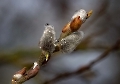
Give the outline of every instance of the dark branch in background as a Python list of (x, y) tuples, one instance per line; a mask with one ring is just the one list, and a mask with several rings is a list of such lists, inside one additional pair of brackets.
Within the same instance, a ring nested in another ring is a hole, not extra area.
[(119, 49), (120, 45), (120, 38), (113, 46), (109, 48), (105, 51), (96, 59), (91, 62), (87, 65), (85, 65), (81, 67), (77, 70), (73, 72), (68, 73), (70, 72), (66, 73), (64, 73), (59, 75), (52, 79), (47, 81), (44, 83), (42, 84), (53, 84), (53, 83), (63, 79), (66, 78), (70, 77), (74, 75), (81, 74), (86, 71), (90, 70), (95, 64), (102, 60), (106, 57), (108, 56), (108, 55), (111, 51)]

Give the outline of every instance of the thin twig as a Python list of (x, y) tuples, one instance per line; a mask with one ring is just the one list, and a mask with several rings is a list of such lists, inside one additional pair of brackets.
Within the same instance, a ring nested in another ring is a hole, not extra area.
[(42, 53), (38, 61), (39, 62), (34, 62), (34, 65), (28, 70), (27, 71), (25, 67), (19, 71), (14, 74), (12, 80), (12, 84), (21, 84), (26, 81), (34, 77), (38, 74), (40, 68), (43, 64), (45, 60), (45, 57)]
[(108, 55), (111, 51), (116, 50), (118, 49), (120, 44), (120, 40), (118, 40), (114, 45), (102, 53), (98, 58), (91, 62), (87, 65), (85, 65), (81, 67), (77, 70), (73, 72), (64, 73), (59, 75), (54, 78), (43, 83), (44, 84), (52, 84), (52, 83), (63, 79), (66, 78), (70, 77), (74, 75), (81, 74), (86, 71), (90, 70), (94, 65), (103, 59), (108, 56)]

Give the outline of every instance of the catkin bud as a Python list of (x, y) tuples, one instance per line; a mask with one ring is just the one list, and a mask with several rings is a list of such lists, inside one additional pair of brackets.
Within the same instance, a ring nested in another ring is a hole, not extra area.
[(60, 42), (61, 50), (62, 52), (69, 53), (71, 52), (78, 46), (82, 39), (84, 35), (85, 34), (81, 31), (77, 31), (75, 32), (74, 32), (61, 40)]
[(87, 17), (87, 12), (83, 9), (81, 9), (75, 13), (72, 17), (72, 20), (77, 17), (80, 16), (80, 20), (83, 22), (85, 22)]
[(81, 21), (80, 16), (78, 16), (72, 20), (70, 26), (71, 31), (74, 32), (78, 30), (82, 24), (82, 19)]
[(44, 32), (39, 42), (39, 45), (42, 50), (50, 52), (50, 53), (54, 51), (55, 47), (54, 45), (55, 39), (55, 34), (54, 27), (48, 24), (47, 25), (46, 23)]
[(59, 39), (58, 38), (59, 42), (62, 38), (64, 38), (69, 35), (73, 32), (75, 32), (80, 29), (81, 26), (86, 20), (87, 19), (92, 15), (92, 10), (87, 13), (84, 9), (80, 9), (79, 11), (75, 12), (75, 13), (72, 17), (70, 22), (66, 24), (62, 30), (62, 32)]

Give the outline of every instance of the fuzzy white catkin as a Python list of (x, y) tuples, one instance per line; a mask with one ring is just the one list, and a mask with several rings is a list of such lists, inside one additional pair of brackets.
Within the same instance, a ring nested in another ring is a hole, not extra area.
[(40, 40), (39, 45), (41, 49), (49, 52), (53, 52), (55, 48), (54, 44), (55, 40), (55, 34), (54, 27), (48, 24), (46, 24), (45, 27), (45, 29), (43, 34)]
[(83, 31), (78, 31), (74, 32), (68, 36), (64, 38), (60, 41), (61, 47), (61, 51), (65, 53), (70, 53), (71, 52), (78, 46), (82, 39), (84, 35)]
[(80, 16), (80, 19), (84, 22), (85, 22), (87, 17), (87, 12), (83, 9), (81, 9), (76, 12), (75, 13), (72, 17), (72, 19), (77, 18), (75, 17)]

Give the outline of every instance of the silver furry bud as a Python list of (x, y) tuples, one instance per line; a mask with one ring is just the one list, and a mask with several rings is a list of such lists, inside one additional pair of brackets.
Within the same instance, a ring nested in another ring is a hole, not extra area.
[(80, 19), (84, 22), (85, 22), (87, 17), (87, 12), (83, 9), (81, 9), (76, 12), (75, 13), (72, 17), (72, 19), (77, 18), (75, 17), (80, 16)]
[(61, 49), (62, 52), (66, 53), (70, 53), (71, 52), (78, 46), (82, 39), (84, 35), (85, 34), (81, 31), (77, 31), (75, 32), (74, 32), (68, 36), (64, 38), (60, 41)]
[(45, 29), (43, 34), (39, 42), (39, 45), (42, 50), (50, 52), (53, 52), (55, 48), (54, 44), (55, 38), (55, 34), (54, 27), (48, 24), (48, 23), (46, 24), (45, 25)]

